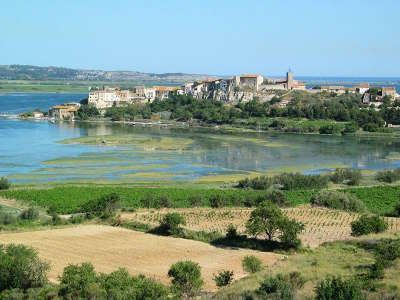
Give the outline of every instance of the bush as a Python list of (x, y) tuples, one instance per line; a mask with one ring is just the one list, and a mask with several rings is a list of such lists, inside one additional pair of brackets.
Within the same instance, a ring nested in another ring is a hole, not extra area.
[(1, 177), (0, 180), (0, 190), (6, 190), (10, 188), (10, 185), (7, 178), (3, 177)]
[(29, 208), (22, 211), (19, 217), (24, 220), (34, 220), (38, 219), (39, 215), (39, 211), (37, 209), (33, 208)]
[(9, 225), (17, 223), (18, 220), (17, 220), (16, 216), (10, 213), (4, 212), (0, 212), (0, 224), (5, 225)]
[(342, 129), (338, 126), (331, 124), (327, 124), (329, 125), (324, 125), (320, 127), (319, 132), (321, 134), (339, 134), (341, 130)]
[(182, 295), (187, 298), (196, 296), (200, 291), (203, 284), (203, 280), (201, 276), (200, 266), (196, 263), (191, 261), (181, 261), (172, 265), (168, 272), (168, 276), (172, 279), (172, 285), (175, 290), (178, 294)]
[(252, 188), (258, 190), (265, 190), (270, 188), (275, 185), (280, 187), (285, 190), (306, 189), (317, 189), (326, 187), (328, 185), (329, 177), (322, 175), (305, 175), (298, 173), (284, 173), (272, 177), (262, 176), (250, 179), (248, 178), (239, 181), (237, 185), (238, 188)]
[(21, 245), (15, 245), (11, 244), (6, 246), (0, 246), (0, 291), (8, 289), (19, 289), (26, 290), (30, 288), (41, 287), (47, 282), (47, 276), (46, 274), (49, 269), (49, 265), (41, 260), (39, 258), (36, 251), (32, 248)]
[(305, 282), (304, 278), (297, 272), (293, 272), (288, 275), (284, 275), (280, 274), (274, 277), (268, 277), (263, 280), (260, 285), (256, 292), (260, 296), (264, 299), (277, 299), (290, 300), (294, 298), (295, 291), (303, 286)]
[(279, 206), (284, 206), (288, 203), (287, 202), (285, 195), (282, 191), (278, 190), (272, 190), (267, 196), (268, 199), (273, 203)]
[(387, 230), (388, 226), (388, 225), (384, 219), (378, 216), (374, 215), (371, 216), (367, 215), (362, 215), (359, 219), (354, 221), (351, 223), (352, 235), (357, 236), (373, 233), (378, 233)]
[(200, 207), (202, 204), (202, 199), (200, 195), (194, 195), (190, 196), (188, 200), (191, 207)]
[(140, 275), (136, 277), (130, 275), (126, 269), (122, 268), (107, 275), (101, 275), (99, 280), (102, 288), (107, 292), (107, 299), (168, 299), (168, 292), (166, 288), (161, 284), (152, 279)]
[(321, 206), (329, 208), (344, 210), (349, 211), (360, 212), (365, 211), (365, 207), (362, 201), (361, 201), (355, 196), (351, 194), (347, 194), (339, 191), (323, 190), (318, 193), (312, 196), (310, 201), (312, 205)]
[(237, 228), (232, 224), (229, 224), (227, 228), (226, 234), (226, 238), (230, 240), (233, 240), (238, 238)]
[(375, 252), (376, 262), (381, 264), (385, 267), (388, 267), (392, 265), (393, 261), (400, 257), (400, 239), (395, 240), (389, 239), (385, 240), (383, 240), (378, 243), (376, 247)]
[(157, 202), (157, 207), (168, 208), (170, 208), (172, 206), (171, 202), (167, 196), (163, 195), (161, 195)]
[(400, 168), (398, 168), (392, 171), (390, 170), (382, 171), (377, 173), (375, 178), (379, 181), (388, 183), (392, 183), (397, 181), (400, 180)]
[(186, 225), (185, 219), (179, 213), (173, 212), (175, 213), (167, 213), (163, 218), (160, 223), (159, 230), (160, 228), (161, 233), (167, 234), (170, 235), (179, 235), (182, 231), (181, 225)]
[(248, 255), (250, 256), (245, 256), (242, 261), (242, 264), (243, 270), (249, 273), (255, 273), (261, 271), (263, 268), (262, 263), (260, 259), (252, 255)]
[(372, 132), (376, 132), (379, 131), (379, 126), (377, 124), (373, 123), (368, 123), (366, 124), (362, 127), (364, 131)]
[(232, 282), (233, 278), (233, 271), (226, 270), (219, 272), (216, 276), (215, 274), (213, 279), (215, 282), (217, 287), (223, 287), (228, 285)]
[(220, 208), (224, 206), (225, 204), (225, 200), (221, 194), (215, 194), (211, 196), (209, 202), (210, 200), (210, 206), (213, 208)]
[(328, 278), (320, 282), (315, 289), (316, 297), (317, 300), (334, 300), (338, 299), (345, 300), (358, 300), (365, 299), (361, 292), (360, 284), (356, 281), (352, 279), (344, 280), (339, 277), (334, 277), (332, 278)]
[(90, 263), (84, 263), (81, 265), (69, 265), (65, 267), (62, 275), (60, 278), (60, 284), (59, 295), (66, 299), (97, 299), (93, 296), (101, 297), (102, 295), (105, 299), (106, 294), (105, 290), (100, 288), (98, 281), (97, 275), (92, 264)]
[(337, 184), (345, 184), (353, 186), (358, 185), (359, 185), (360, 181), (362, 177), (360, 170), (356, 170), (347, 168), (339, 168), (335, 170), (335, 171), (330, 177), (331, 181)]

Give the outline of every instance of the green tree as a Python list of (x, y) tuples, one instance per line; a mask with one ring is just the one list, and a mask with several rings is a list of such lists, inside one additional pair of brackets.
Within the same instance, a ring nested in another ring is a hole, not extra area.
[(249, 219), (246, 224), (246, 228), (248, 233), (256, 237), (261, 234), (266, 234), (269, 240), (272, 240), (278, 231), (281, 223), (284, 216), (278, 206), (267, 201), (252, 211)]
[(200, 291), (203, 284), (203, 280), (201, 276), (201, 272), (200, 267), (197, 263), (190, 261), (181, 261), (172, 265), (168, 272), (168, 276), (172, 279), (172, 285), (175, 290), (186, 299), (197, 295)]
[(39, 259), (36, 251), (32, 248), (21, 245), (10, 244), (6, 246), (0, 246), (0, 291), (8, 289), (20, 289), (25, 290), (36, 287), (42, 287), (47, 281), (47, 272), (49, 269), (49, 264)]

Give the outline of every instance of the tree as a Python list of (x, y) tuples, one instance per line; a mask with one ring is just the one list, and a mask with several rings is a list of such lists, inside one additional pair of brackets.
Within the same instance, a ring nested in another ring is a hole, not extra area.
[(278, 206), (267, 201), (251, 212), (250, 218), (246, 224), (246, 228), (248, 233), (256, 237), (261, 234), (265, 233), (270, 241), (271, 241), (279, 229), (281, 223), (284, 216)]
[(94, 199), (87, 202), (83, 204), (83, 211), (89, 216), (95, 216), (103, 218), (108, 218), (112, 216), (115, 212), (115, 211), (120, 205), (120, 197), (117, 193), (112, 193), (107, 195), (103, 196), (98, 199)]
[(287, 218), (283, 218), (281, 221), (280, 226), (280, 235), (279, 237), (280, 241), (288, 247), (292, 247), (297, 248), (300, 246), (301, 242), (298, 236), (304, 229), (304, 224), (296, 221), (297, 220), (291, 220)]
[(20, 289), (25, 290), (36, 287), (42, 287), (47, 281), (47, 272), (49, 269), (49, 265), (45, 262), (39, 259), (36, 251), (32, 248), (21, 245), (15, 245), (11, 244), (7, 246), (0, 246), (0, 291), (8, 289)]
[(78, 117), (82, 120), (86, 120), (90, 118), (99, 116), (100, 114), (100, 113), (97, 108), (93, 105), (81, 105), (77, 111), (76, 113)]
[(188, 299), (191, 297), (196, 296), (200, 291), (203, 284), (203, 280), (201, 276), (200, 266), (196, 263), (191, 261), (181, 261), (172, 265), (168, 272), (168, 276), (172, 279), (172, 285), (175, 290), (176, 291), (185, 298)]

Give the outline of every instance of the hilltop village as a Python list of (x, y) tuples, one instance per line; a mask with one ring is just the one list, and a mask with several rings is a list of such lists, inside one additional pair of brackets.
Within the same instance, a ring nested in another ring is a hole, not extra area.
[[(155, 100), (164, 100), (169, 98), (174, 95), (184, 95), (191, 96), (197, 99), (212, 99), (226, 104), (235, 105), (248, 102), (255, 98), (262, 102), (269, 102), (275, 97), (282, 97), (293, 91), (300, 91), (311, 94), (322, 93), (329, 93), (334, 95), (349, 94), (359, 94), (363, 104), (371, 106), (375, 109), (379, 109), (384, 97), (388, 96), (393, 100), (397, 99), (399, 95), (394, 87), (370, 87), (368, 83), (360, 84), (356, 86), (348, 87), (336, 85), (318, 86), (307, 89), (305, 84), (301, 81), (294, 79), (293, 72), (289, 70), (286, 74), (286, 78), (278, 79), (274, 79), (266, 78), (261, 75), (253, 74), (245, 74), (227, 78), (212, 79), (185, 83), (180, 86), (150, 86), (139, 85), (131, 89), (123, 89), (112, 87), (91, 87), (88, 96), (87, 104), (96, 107), (101, 113), (105, 112), (107, 108), (124, 106), (130, 104), (142, 104), (151, 103)], [(49, 117), (58, 120), (73, 119), (80, 106), (80, 103), (67, 103), (55, 106), (49, 109)], [(280, 108), (288, 105), (289, 101), (285, 100), (279, 103)]]

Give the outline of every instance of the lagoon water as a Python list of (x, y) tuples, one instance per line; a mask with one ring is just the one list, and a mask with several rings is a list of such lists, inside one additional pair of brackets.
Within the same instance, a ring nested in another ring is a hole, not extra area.
[[(282, 171), (297, 171), (305, 173), (315, 173), (324, 172), (336, 167), (351, 167), (368, 170), (379, 170), (400, 167), (400, 140), (384, 138), (365, 138), (269, 133), (224, 134), (214, 129), (199, 129), (147, 127), (136, 127), (128, 125), (110, 124), (65, 123), (54, 124), (43, 121), (19, 120), (0, 116), (0, 176), (7, 176), (13, 182), (84, 181), (105, 181), (134, 182), (183, 180), (204, 182), (218, 180), (230, 180), (253, 172), (272, 173)], [(0, 114), (14, 114), (39, 108), (44, 110), (53, 105), (65, 102), (78, 101), (86, 96), (81, 94), (1, 94), (0, 99)], [(133, 137), (133, 142), (124, 145), (64, 143), (59, 142), (68, 139), (108, 135)]]

